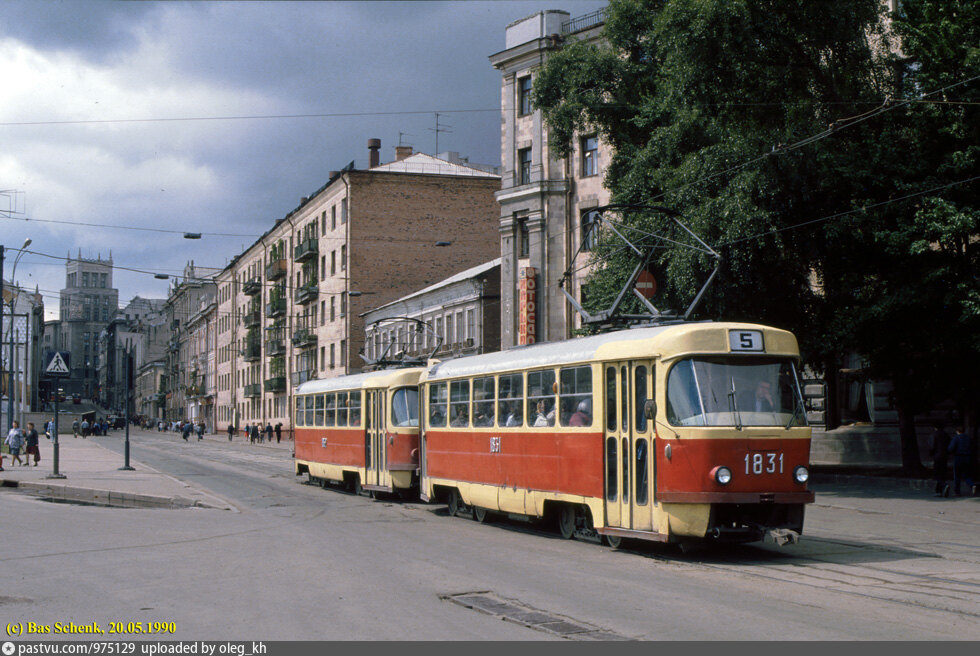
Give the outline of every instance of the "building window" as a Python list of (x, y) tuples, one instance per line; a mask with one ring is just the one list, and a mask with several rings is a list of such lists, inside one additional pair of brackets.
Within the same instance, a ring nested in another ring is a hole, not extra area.
[(83, 272), (82, 277), (82, 287), (88, 287), (89, 285), (89, 273), (87, 272)]
[(347, 249), (346, 245), (342, 245), (341, 248), (340, 262), (340, 266), (341, 270), (346, 270)]
[(341, 340), (340, 345), (340, 366), (345, 368), (346, 364), (346, 340)]
[(326, 255), (321, 255), (320, 279), (321, 281), (325, 279), (326, 273)]
[(594, 210), (587, 210), (581, 214), (581, 249), (584, 251), (592, 251), (597, 242), (600, 213)]
[(595, 135), (590, 137), (586, 137), (581, 140), (582, 158), (582, 175), (586, 177), (598, 175), (598, 140)]
[(330, 365), (329, 365), (331, 369), (335, 368), (335, 344), (331, 344), (330, 347)]
[(529, 184), (531, 181), (531, 148), (518, 149), (518, 184), (521, 185)]
[(325, 300), (322, 300), (320, 306), (321, 304), (320, 313), (321, 317), (320, 324), (321, 326), (325, 324), (327, 315), (325, 305)]
[(532, 110), (531, 103), (532, 79), (530, 75), (518, 79), (518, 111), (521, 116), (531, 114)]
[(340, 316), (343, 317), (346, 315), (347, 304), (346, 301), (346, 292), (342, 292), (340, 296)]
[(331, 262), (330, 271), (331, 275), (336, 275), (336, 251), (331, 251)]
[(321, 346), (320, 349), (320, 369), (323, 370), (325, 369), (325, 361), (326, 363), (325, 354), (325, 346)]
[(520, 217), (517, 220), (518, 257), (529, 257), (529, 231), (527, 223), (527, 217)]
[(325, 236), (326, 234), (326, 211), (324, 211), (321, 215), (321, 236)]
[(466, 337), (472, 340), (474, 344), (476, 343), (475, 324), (475, 314), (474, 310), (470, 309), (466, 312), (467, 318), (467, 332)]

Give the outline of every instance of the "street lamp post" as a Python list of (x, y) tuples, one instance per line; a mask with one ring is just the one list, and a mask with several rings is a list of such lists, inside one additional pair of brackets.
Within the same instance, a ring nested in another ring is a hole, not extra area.
[(132, 345), (128, 343), (125, 352), (125, 375), (126, 383), (124, 419), (125, 423), (125, 459), (124, 466), (118, 469), (125, 471), (132, 471), (136, 470), (130, 464), (130, 409), (132, 382)]
[[(11, 430), (13, 417), (13, 376), (14, 342), (13, 336), (14, 314), (16, 298), (15, 287), (15, 274), (17, 265), (25, 250), (32, 242), (31, 238), (27, 238), (16, 257), (12, 268), (11, 279), (12, 285), (10, 307), (10, 326), (8, 330), (10, 345), (9, 349), (7, 394), (8, 398), (8, 410), (7, 433)], [(3, 255), (3, 248), (0, 244), (0, 308), (2, 308)], [(0, 336), (2, 336), (2, 309), (0, 309)]]

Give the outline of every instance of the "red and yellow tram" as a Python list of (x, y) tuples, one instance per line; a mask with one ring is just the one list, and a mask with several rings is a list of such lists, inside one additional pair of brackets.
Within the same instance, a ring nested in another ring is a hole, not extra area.
[(307, 382), (297, 387), (295, 398), (295, 474), (307, 473), (312, 481), (342, 483), (359, 494), (362, 488), (374, 492), (404, 492), (418, 486), (419, 431), (418, 412), (418, 381), (423, 369), (409, 368), (374, 372)]
[(766, 326), (728, 323), (683, 323), (639, 328), (436, 363), (420, 375), (423, 425), (420, 467), (422, 499), (447, 501), (452, 514), (471, 512), (479, 522), (500, 513), (530, 517), (555, 516), (562, 536), (602, 537), (615, 547), (624, 537), (670, 542), (709, 538), (734, 541), (756, 541), (771, 533), (779, 542), (795, 539), (803, 529), (804, 506), (815, 498), (807, 488), (810, 437), (799, 382), (797, 341), (791, 333)]

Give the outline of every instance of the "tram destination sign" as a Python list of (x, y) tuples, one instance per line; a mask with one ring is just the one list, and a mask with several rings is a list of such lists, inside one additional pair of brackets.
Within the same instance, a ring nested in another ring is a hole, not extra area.
[(70, 374), (70, 352), (59, 352), (55, 351), (48, 354), (46, 363), (44, 369), (44, 375), (51, 377), (68, 377)]

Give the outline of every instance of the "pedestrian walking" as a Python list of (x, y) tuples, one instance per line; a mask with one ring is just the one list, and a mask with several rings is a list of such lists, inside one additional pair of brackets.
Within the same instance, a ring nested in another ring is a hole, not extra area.
[(189, 436), (191, 432), (191, 426), (190, 422), (184, 422), (182, 429), (182, 436), (185, 442), (188, 441)]
[(197, 437), (199, 441), (203, 440), (203, 436), (205, 429), (205, 425), (203, 421), (198, 423), (197, 428)]
[(38, 466), (40, 460), (39, 447), (39, 435), (33, 422), (28, 422), (25, 440), (26, 444), (25, 459), (28, 466), (31, 466), (30, 460), (32, 455), (34, 460), (34, 467)]
[(45, 432), (47, 439), (51, 439), (55, 432), (55, 419), (53, 418), (46, 423)]
[(72, 426), (74, 437), (75, 438), (79, 437), (80, 425), (79, 421), (77, 418), (73, 421)]
[(11, 467), (15, 463), (22, 465), (29, 464), (20, 460), (20, 451), (24, 442), (24, 432), (19, 426), (19, 421), (13, 421), (12, 426), (5, 440), (9, 448), (11, 457)]
[(232, 423), (229, 422), (227, 429), (228, 441), (232, 441), (233, 435), (233, 427)]
[(281, 440), (282, 430), (282, 423), (278, 422), (275, 427), (275, 432), (277, 445)]
[(971, 470), (972, 451), (970, 439), (963, 426), (959, 426), (956, 434), (950, 442), (949, 451), (953, 458), (953, 489), (956, 496), (961, 496), (961, 483), (966, 483), (967, 494), (975, 494), (976, 492)]
[(88, 420), (83, 418), (81, 425), (81, 430), (83, 439), (86, 439), (89, 433), (90, 427)]
[(257, 433), (255, 423), (247, 426), (247, 431), (249, 436), (249, 440), (250, 444), (255, 444), (257, 437)]
[(949, 435), (945, 432), (943, 422), (937, 421), (933, 424), (934, 428), (932, 439), (931, 455), (933, 459), (933, 466), (935, 483), (935, 496), (943, 496), (948, 497), (950, 493), (950, 487), (947, 483), (947, 467), (949, 451), (950, 439)]
[(265, 431), (266, 438), (271, 445), (273, 437), (273, 428), (270, 422), (266, 424)]

